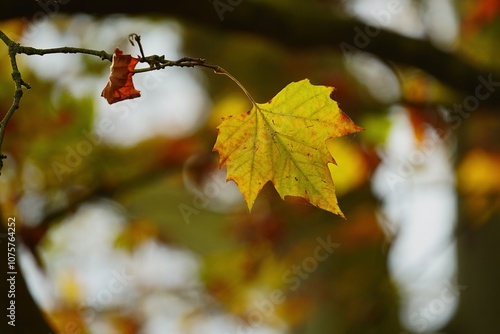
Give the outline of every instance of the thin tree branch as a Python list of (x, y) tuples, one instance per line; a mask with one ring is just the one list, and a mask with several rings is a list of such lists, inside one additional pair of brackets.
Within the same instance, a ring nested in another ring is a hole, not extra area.
[[(1, 153), (1, 150), (7, 124), (14, 113), (19, 107), (23, 92), (22, 87), (31, 88), (22, 78), (17, 65), (16, 56), (19, 54), (32, 55), (65, 54), (85, 54), (99, 57), (102, 60), (112, 61), (113, 55), (103, 51), (74, 47), (63, 47), (43, 49), (24, 46), (11, 40), (5, 33), (0, 30), (0, 38), (7, 46), (12, 69), (12, 78), (15, 84), (14, 100), (11, 106), (0, 122), (0, 173), (3, 167), (3, 160), (7, 157)], [(199, 58), (184, 57), (177, 60), (171, 60), (165, 59), (165, 56), (153, 55), (145, 57), (140, 40), (140, 36), (136, 34), (129, 35), (135, 38), (141, 51), (141, 56), (140, 61), (149, 64), (149, 68), (137, 69), (133, 73), (142, 73), (162, 69), (169, 67), (203, 67), (211, 69), (217, 74), (222, 74), (227, 76), (240, 87), (247, 96), (254, 106), (256, 103), (249, 93), (237, 79), (220, 66), (206, 63), (205, 59)]]
[(25, 82), (24, 82), (19, 71), (16, 58), (16, 49), (19, 45), (11, 40), (10, 38), (1, 31), (0, 32), (0, 39), (6, 44), (8, 48), (8, 52), (11, 64), (12, 72), (12, 78), (15, 85), (15, 89), (13, 101), (10, 107), (0, 122), (0, 173), (3, 166), (3, 160), (7, 157), (1, 153), (1, 149), (6, 130), (7, 124), (12, 116), (19, 107), (20, 102), (23, 95), (23, 91), (22, 88), (23, 86), (29, 89), (31, 87)]
[(63, 47), (43, 49), (36, 48), (25, 46), (18, 45), (16, 49), (16, 53), (20, 54), (31, 55), (41, 55), (41, 56), (49, 54), (83, 54), (97, 56), (102, 60), (106, 60), (111, 61), (112, 59), (112, 54), (110, 54), (105, 51), (101, 50), (101, 51), (83, 48), (73, 47)]
[(8, 53), (12, 70), (11, 76), (15, 86), (13, 101), (10, 107), (5, 114), (0, 122), (0, 174), (3, 167), (3, 159), (7, 158), (2, 152), (3, 141), (5, 136), (7, 125), (14, 113), (19, 109), (21, 100), (23, 96), (23, 86), (28, 89), (32, 87), (23, 80), (19, 70), (16, 57), (18, 54), (35, 55), (40, 55), (60, 53), (78, 53), (92, 55), (100, 57), (102, 59), (111, 60), (112, 56), (104, 51), (99, 51), (80, 48), (66, 47), (46, 49), (39, 49), (20, 45), (20, 44), (10, 39), (4, 32), (0, 30), (0, 38), (8, 48)]

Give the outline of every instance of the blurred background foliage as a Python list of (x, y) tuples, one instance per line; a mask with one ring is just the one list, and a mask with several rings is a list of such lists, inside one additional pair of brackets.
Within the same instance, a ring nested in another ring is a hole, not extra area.
[[(217, 169), (217, 157), (212, 151), (220, 117), (247, 111), (251, 104), (232, 81), (200, 69), (169, 69), (133, 77), (144, 97), (108, 106), (99, 95), (109, 76), (109, 63), (84, 55), (18, 56), (23, 77), (32, 87), (22, 99), (21, 106), (9, 123), (2, 152), (8, 156), (0, 178), (0, 206), (3, 218), (15, 215), (20, 246), (18, 253), (30, 292), (56, 333), (418, 333), (439, 331), (450, 333), (494, 333), (498, 276), (500, 125), (496, 107), (479, 105), (465, 118), (454, 113), (454, 104), (465, 103), (459, 92), (416, 66), (395, 63), (364, 52), (346, 57), (338, 46), (290, 48), (258, 34), (225, 29), (224, 20), (216, 30), (166, 14), (93, 16), (50, 12), (35, 24), (19, 16), (0, 22), (0, 29), (17, 42), (34, 47), (78, 46), (111, 52), (117, 46), (137, 55), (126, 39), (131, 32), (141, 35), (146, 54), (164, 54), (169, 60), (184, 56), (201, 57), (220, 65), (241, 81), (257, 101), (264, 103), (290, 82), (308, 78), (315, 84), (335, 86), (332, 96), (356, 123), (367, 129), (362, 133), (329, 141), (328, 146), (338, 165), (330, 167), (345, 220), (296, 200), (282, 201), (271, 186), (265, 187), (250, 214), (235, 185), (224, 183), (225, 171)], [(385, 28), (427, 42), (429, 49), (442, 49), (478, 68), (498, 70), (499, 0), (463, 1), (400, 1), (401, 11)], [(311, 1), (310, 5), (326, 14), (355, 21), (363, 30), (370, 14), (388, 7), (385, 1)], [(5, 45), (0, 52), (0, 111), (5, 112), (12, 102), (13, 85)], [(224, 13), (226, 19), (254, 3), (273, 8), (299, 8), (296, 18), (311, 14), (295, 1), (247, 1), (240, 2)], [(321, 240), (330, 240), (338, 246), (323, 262), (314, 257)], [(202, 5), (209, 20), (219, 21), (215, 2)], [(462, 286), (451, 300), (442, 298), (449, 284)], [(354, 46), (355, 31), (342, 32), (344, 41)], [(28, 299), (19, 301), (18, 313), (27, 312)], [(386, 48), (397, 50), (403, 45), (387, 43)]]

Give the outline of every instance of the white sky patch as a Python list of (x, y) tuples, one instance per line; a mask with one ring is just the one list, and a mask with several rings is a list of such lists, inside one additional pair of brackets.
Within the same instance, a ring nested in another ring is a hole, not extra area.
[[(406, 36), (416, 38), (420, 38), (424, 37), (425, 30), (418, 12), (415, 7), (415, 3), (411, 0), (354, 0), (347, 2), (347, 11), (364, 21), (374, 26), (393, 31)], [(392, 47), (388, 44), (388, 48)]]
[[(26, 65), (42, 79), (54, 81), (61, 80), (66, 81), (67, 78), (75, 78), (80, 72), (82, 68), (81, 64), (83, 55), (77, 54), (51, 54), (42, 56), (23, 56), (23, 65)], [(23, 36), (20, 42), (25, 45), (37, 48), (54, 48), (64, 46), (79, 46), (79, 36), (62, 32), (49, 20), (45, 20), (31, 27), (36, 33), (36, 39), (31, 35)]]
[(38, 266), (32, 253), (24, 247), (21, 243), (17, 250), (19, 258), (19, 263), (23, 272), (25, 280), (34, 300), (44, 309), (52, 309), (56, 304), (56, 290), (49, 278), (42, 271)]
[(381, 221), (384, 231), (393, 231), (395, 238), (389, 256), (389, 268), (391, 275), (399, 286), (402, 299), (402, 308), (400, 312), (401, 321), (410, 330), (421, 332), (438, 328), (447, 322), (455, 310), (458, 303), (458, 298), (453, 298), (446, 303), (439, 299), (443, 291), (454, 279), (456, 272), (456, 246), (454, 240), (454, 228), (457, 206), (452, 167), (446, 146), (430, 128), (421, 147), (416, 146), (413, 136), (413, 131), (406, 112), (399, 107), (394, 109), (392, 114), (393, 126), (382, 153), (382, 162), (375, 174), (372, 181), (374, 192), (383, 199), (382, 210), (386, 219)]
[(423, 16), (429, 38), (436, 46), (448, 51), (452, 51), (457, 44), (457, 40), (459, 33), (459, 22), (454, 7), (454, 3), (450, 0), (426, 0), (422, 2), (424, 6), (422, 16)]
[(346, 62), (348, 68), (362, 85), (366, 87), (370, 94), (378, 100), (387, 103), (393, 103), (399, 100), (401, 96), (401, 91), (398, 80), (392, 69), (375, 57), (369, 54), (363, 53), (350, 55)]
[(132, 259), (132, 268), (138, 268), (133, 273), (143, 285), (154, 287), (163, 287), (167, 289), (173, 289), (185, 287), (187, 285), (197, 285), (198, 281), (199, 259), (192, 253), (185, 250), (163, 245), (157, 242), (151, 241), (139, 246), (134, 252)]

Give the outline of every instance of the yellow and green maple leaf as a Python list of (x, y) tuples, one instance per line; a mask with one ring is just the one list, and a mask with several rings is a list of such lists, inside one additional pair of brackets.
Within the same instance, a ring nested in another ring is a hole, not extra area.
[(343, 217), (336, 198), (334, 184), (327, 164), (336, 162), (326, 147), (326, 140), (363, 130), (341, 111), (337, 103), (329, 97), (334, 87), (312, 85), (308, 79), (290, 84), (277, 94), (272, 100), (265, 104), (255, 103), (252, 109), (248, 112), (223, 118), (218, 128), (219, 132), (214, 148), (220, 154), (220, 166), (227, 166), (227, 179), (232, 180), (237, 184), (251, 210), (257, 196), (265, 184), (270, 180), (283, 200), (288, 196), (301, 197), (313, 205)]

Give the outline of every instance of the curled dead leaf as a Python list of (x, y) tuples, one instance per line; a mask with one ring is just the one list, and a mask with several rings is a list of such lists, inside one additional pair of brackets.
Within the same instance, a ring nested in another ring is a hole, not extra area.
[(109, 80), (102, 92), (101, 95), (103, 97), (111, 104), (128, 99), (132, 99), (140, 96), (140, 92), (134, 87), (132, 79), (133, 72), (140, 59), (135, 58), (128, 54), (124, 55), (120, 49), (116, 48), (113, 57), (110, 72)]

